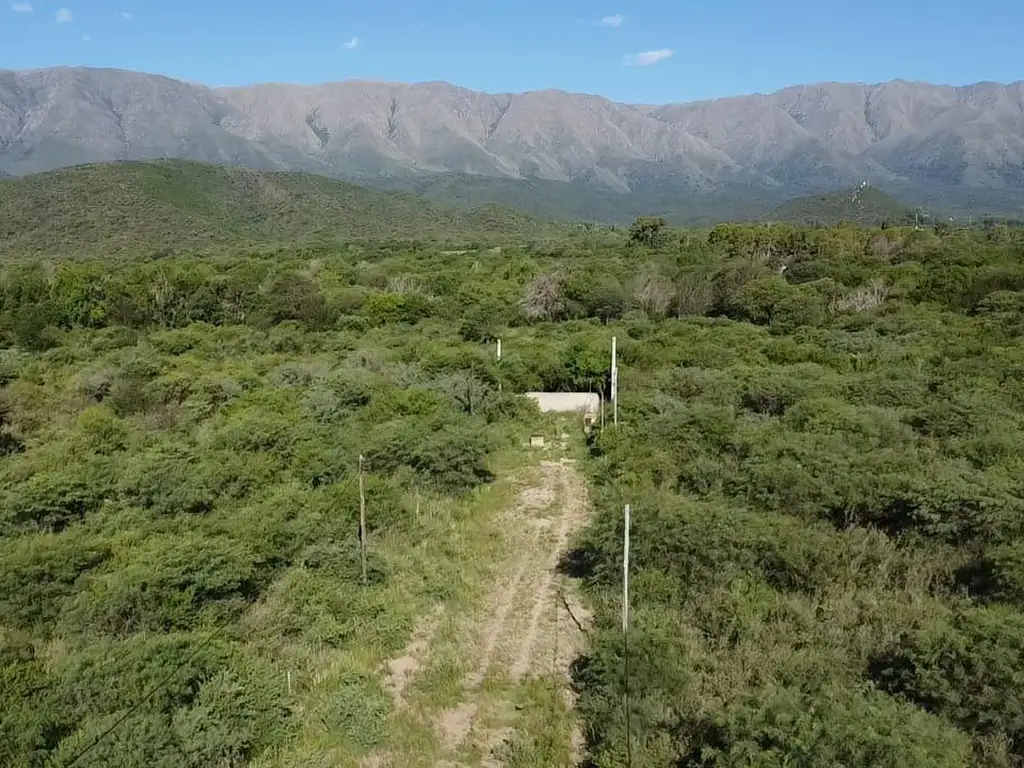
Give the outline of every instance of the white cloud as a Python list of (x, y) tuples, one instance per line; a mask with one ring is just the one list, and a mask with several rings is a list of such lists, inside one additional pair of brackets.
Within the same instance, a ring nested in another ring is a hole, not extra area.
[(343, 48), (350, 50), (357, 48), (360, 42), (358, 37), (354, 36), (348, 41), (343, 44)]
[(117, 15), (121, 18), (126, 20), (130, 20), (133, 18), (133, 14), (129, 12), (123, 11)]
[(623, 64), (627, 66), (647, 66), (652, 65), (669, 58), (673, 56), (673, 50), (666, 48), (661, 49), (641, 52), (624, 57)]
[(34, 9), (31, 3), (25, 2), (15, 2), (10, 5), (11, 10), (17, 13), (32, 13)]
[(87, 34), (82, 36), (82, 41), (85, 43), (90, 43), (92, 39), (91, 35)]
[(61, 8), (55, 13), (55, 18), (58, 23), (68, 23), (73, 21), (73, 14), (69, 9), (65, 8)]
[(616, 14), (614, 15), (606, 16), (602, 18), (597, 22), (598, 26), (614, 28), (617, 28), (621, 26), (625, 20), (624, 16), (620, 14)]

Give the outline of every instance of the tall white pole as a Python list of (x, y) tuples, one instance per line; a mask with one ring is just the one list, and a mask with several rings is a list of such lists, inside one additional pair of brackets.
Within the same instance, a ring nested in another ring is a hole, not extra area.
[(613, 371), (612, 377), (615, 394), (613, 402), (613, 423), (616, 427), (618, 423), (618, 369), (617, 366)]
[(617, 384), (616, 379), (617, 366), (616, 343), (616, 337), (613, 336), (612, 340), (611, 355), (611, 397), (614, 402), (616, 399), (616, 388)]
[(617, 417), (618, 409), (618, 378), (617, 355), (617, 339), (613, 336), (612, 340), (611, 363), (611, 397), (613, 404), (613, 422), (617, 427), (618, 421)]
[(501, 342), (501, 338), (497, 339), (496, 356), (497, 361), (500, 362), (501, 360), (502, 351)]

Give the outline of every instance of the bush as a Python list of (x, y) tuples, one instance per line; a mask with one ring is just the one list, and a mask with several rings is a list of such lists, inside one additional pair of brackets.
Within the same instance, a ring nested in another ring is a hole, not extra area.
[(1024, 543), (1018, 542), (993, 547), (984, 554), (981, 569), (984, 575), (983, 591), (986, 596), (1024, 607)]
[(812, 288), (805, 286), (793, 286), (780, 277), (758, 279), (745, 284), (734, 301), (732, 313), (739, 318), (760, 325), (769, 325), (780, 331), (791, 331), (801, 326), (822, 324), (825, 316), (825, 303), (820, 294)]
[(384, 293), (370, 294), (365, 303), (364, 310), (372, 322), (378, 325), (401, 323), (415, 323), (431, 314), (431, 306), (427, 298), (418, 294)]
[(492, 476), (486, 466), (487, 442), (479, 422), (475, 420), (435, 420), (398, 421), (382, 427), (380, 435), (365, 454), (371, 468), (375, 471), (393, 472), (401, 467), (409, 467), (424, 480), (441, 490), (452, 492), (463, 491), (490, 480)]
[(728, 708), (715, 719), (690, 726), (694, 735), (684, 760), (687, 765), (717, 767), (762, 766), (766, 768), (783, 765), (828, 768), (835, 766), (874, 766), (893, 768), (965, 767), (974, 765), (970, 742), (965, 736), (935, 717), (873, 691), (826, 690), (809, 692), (791, 688), (770, 686), (752, 694)]
[(114, 486), (114, 468), (108, 457), (83, 455), (59, 469), (40, 468), (15, 489), (6, 491), (2, 507), (5, 522), (16, 527), (32, 527), (44, 530), (59, 531), (76, 521), (97, 510), (110, 499)]
[(30, 537), (13, 537), (0, 540), (0, 624), (14, 628), (47, 630), (64, 610), (68, 601), (78, 593), (87, 574), (101, 565), (110, 555), (109, 546), (103, 541), (81, 534), (62, 533)]
[(871, 666), (872, 676), (881, 688), (895, 695), (903, 696), (930, 711), (943, 716), (968, 731), (1006, 736), (1013, 755), (1024, 758), (1024, 616), (1001, 605), (964, 611), (958, 614), (950, 624), (908, 632), (889, 649), (874, 659)]
[(80, 631), (91, 631), (103, 634), (124, 635), (143, 630), (164, 631), (193, 628), (223, 621), (258, 596), (269, 575), (268, 565), (250, 546), (232, 539), (193, 533), (173, 536), (154, 536), (140, 547), (121, 556), (120, 567), (93, 576), (67, 613), (66, 622)]

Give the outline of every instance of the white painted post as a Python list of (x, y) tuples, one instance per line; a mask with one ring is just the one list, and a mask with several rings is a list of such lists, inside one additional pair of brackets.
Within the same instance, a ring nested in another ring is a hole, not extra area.
[(612, 378), (615, 395), (613, 401), (613, 423), (617, 428), (618, 422), (618, 368), (616, 367), (613, 371)]
[(611, 397), (613, 404), (613, 422), (616, 427), (618, 423), (618, 378), (617, 355), (617, 338), (613, 336), (612, 341), (611, 366)]
[(502, 350), (501, 339), (499, 338), (496, 343), (497, 344), (496, 349), (496, 358), (499, 363), (501, 360), (502, 354)]

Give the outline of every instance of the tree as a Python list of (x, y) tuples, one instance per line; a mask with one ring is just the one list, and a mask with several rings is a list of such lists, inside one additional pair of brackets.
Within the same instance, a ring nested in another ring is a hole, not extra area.
[(551, 321), (562, 316), (566, 309), (562, 280), (555, 274), (546, 274), (539, 276), (528, 284), (520, 301), (520, 307), (524, 317), (530, 321), (542, 320)]
[(629, 228), (629, 240), (631, 244), (654, 248), (664, 243), (665, 239), (667, 223), (663, 217), (647, 216), (638, 216)]
[(41, 303), (21, 305), (16, 311), (14, 327), (15, 338), (19, 346), (29, 351), (42, 351), (53, 347), (56, 343), (48, 327), (52, 314), (51, 308), (47, 303)]
[(267, 309), (268, 319), (275, 324), (290, 320), (298, 321), (313, 330), (321, 330), (330, 324), (329, 316), (326, 300), (319, 288), (309, 277), (293, 272), (286, 272), (277, 276), (267, 290)]

